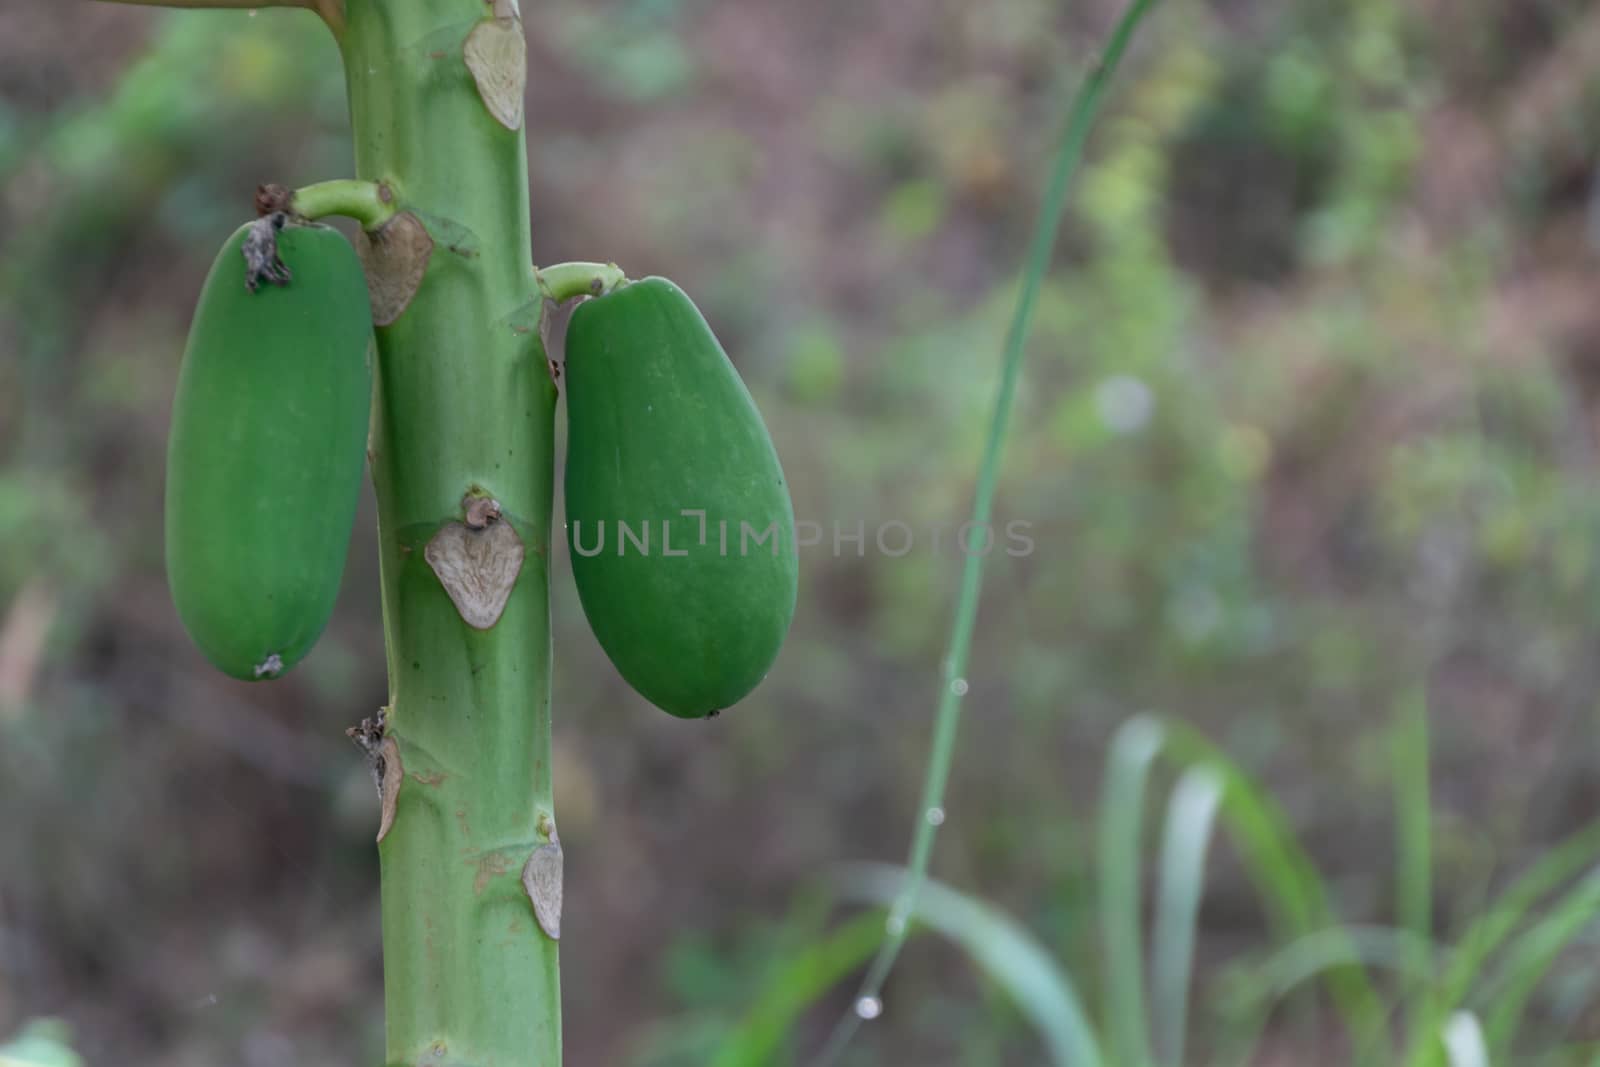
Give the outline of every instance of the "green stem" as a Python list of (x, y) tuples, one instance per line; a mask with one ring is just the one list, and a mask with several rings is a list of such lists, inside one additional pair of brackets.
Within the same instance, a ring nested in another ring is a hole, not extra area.
[(538, 286), (544, 296), (557, 302), (582, 296), (598, 296), (617, 288), (628, 280), (617, 265), (588, 262), (566, 262), (534, 270)]
[(1101, 799), (1096, 853), (1100, 890), (1098, 913), (1101, 927), (1108, 1036), (1118, 1064), (1124, 1067), (1146, 1067), (1154, 1061), (1149, 1042), (1143, 943), (1143, 883), (1141, 869), (1145, 800), (1152, 768), (1166, 741), (1162, 726), (1142, 717), (1131, 720), (1113, 737)]
[[(1432, 847), (1429, 732), (1426, 682), (1418, 681), (1401, 697), (1391, 750), (1393, 755), (1397, 910), (1398, 926), (1414, 935), (1414, 944), (1430, 947), (1433, 941), (1432, 896)], [(1425, 949), (1417, 963), (1424, 978), (1405, 991), (1408, 1020), (1414, 1038), (1419, 1021), (1432, 1017), (1429, 1002), (1433, 992), (1425, 978), (1430, 977), (1431, 953)]]
[[(537, 331), (519, 333), (505, 326), (506, 316), (533, 298), (525, 138), (492, 118), (464, 66), (461, 43), (485, 13), (481, 0), (348, 0), (342, 41), (359, 177), (402, 192), (398, 210), (412, 212), (436, 231), (423, 282), (396, 321), (377, 330), (379, 354), (372, 440), (391, 700), (387, 725), (404, 765), (392, 827), (380, 844), (388, 1065), (559, 1067), (561, 1038), (557, 942), (541, 930), (519, 876), (532, 851), (556, 838), (551, 798), (549, 560), (555, 396)], [(467, 626), (424, 556), (434, 532), (463, 518), (463, 498), (484, 493), (494, 498), (525, 549), (519, 574), (498, 620), (486, 631)]]
[[(1132, 0), (1117, 24), (1100, 61), (1092, 67), (1074, 97), (1027, 256), (1019, 297), (1006, 335), (1001, 379), (980, 469), (971, 523), (978, 528), (988, 527), (1027, 337), (1043, 276), (1050, 261), (1070, 185), (1111, 79), (1136, 30), (1156, 0)], [(962, 703), (968, 689), (965, 676), (981, 586), (984, 556), (974, 552), (965, 555), (959, 596), (942, 674), (933, 745), (918, 809), (905, 886), (889, 912), (886, 939), (868, 971), (856, 999), (856, 1008), (842, 1018), (820, 1056), (821, 1064), (832, 1063), (848, 1043), (863, 1018), (877, 1015), (882, 987), (905, 942), (919, 891), (925, 880), (937, 831), (944, 820), (943, 801), (953, 759)]]
[(394, 190), (387, 183), (349, 179), (340, 179), (309, 185), (294, 191), (290, 204), (295, 215), (314, 220), (330, 216), (342, 216), (354, 219), (366, 230), (375, 230), (396, 214)]

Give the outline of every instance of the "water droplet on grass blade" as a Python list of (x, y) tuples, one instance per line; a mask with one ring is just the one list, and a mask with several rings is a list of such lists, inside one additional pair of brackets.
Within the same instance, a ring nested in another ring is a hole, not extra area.
[(862, 996), (856, 1001), (855, 1012), (863, 1020), (874, 1020), (881, 1014), (883, 1007), (881, 1000), (874, 996)]
[(957, 678), (950, 683), (950, 688), (953, 693), (958, 696), (963, 696), (967, 694), (969, 690), (968, 682), (965, 679)]
[(932, 807), (926, 810), (925, 816), (928, 823), (933, 826), (941, 826), (945, 820), (945, 811), (940, 807)]

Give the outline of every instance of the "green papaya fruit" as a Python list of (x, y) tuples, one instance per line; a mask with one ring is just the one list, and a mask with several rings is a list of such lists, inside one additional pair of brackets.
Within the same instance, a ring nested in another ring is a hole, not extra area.
[(242, 247), (260, 227), (244, 226), (225, 243), (205, 281), (194, 316), (178, 380), (169, 441), (165, 510), (166, 557), (170, 591), (184, 627), (209, 660), (227, 674), (247, 681), (274, 678), (288, 670), (310, 650), (331, 616), (348, 548), (360, 489), (372, 390), (370, 305), (363, 270), (351, 246), (337, 231), (321, 226), (290, 226), (277, 233), (277, 253), (288, 272), (265, 275), (276, 283), (250, 288)]
[(698, 309), (676, 285), (653, 276), (581, 303), (571, 317), (566, 338), (565, 377), (569, 424), (565, 484), (567, 530), (573, 573), (585, 614), (597, 639), (624, 679), (645, 698), (676, 717), (701, 717), (729, 707), (752, 691), (773, 664), (794, 615), (798, 578), (792, 505), (776, 452), (755, 403)]

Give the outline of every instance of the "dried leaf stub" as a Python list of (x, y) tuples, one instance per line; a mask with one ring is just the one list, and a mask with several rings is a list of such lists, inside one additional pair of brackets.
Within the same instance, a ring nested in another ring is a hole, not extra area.
[(538, 297), (502, 318), (500, 322), (513, 332), (519, 334), (527, 334), (541, 329), (547, 318), (544, 297)]
[(464, 258), (476, 258), (481, 253), (481, 241), (471, 229), (450, 218), (414, 210), (412, 214), (423, 223), (435, 245)]
[(396, 741), (391, 737), (386, 737), (381, 743), (374, 761), (374, 776), (377, 780), (381, 807), (380, 824), (376, 839), (380, 844), (394, 823), (398, 795), (404, 776), (402, 762)]
[(376, 840), (381, 843), (394, 822), (398, 794), (404, 777), (403, 767), (396, 739), (385, 735), (387, 708), (380, 708), (376, 718), (364, 718), (359, 725), (346, 730), (346, 734), (366, 755), (380, 802), (380, 825)]
[(254, 204), (258, 218), (277, 213), (290, 213), (294, 191), (285, 185), (273, 183), (259, 185), (254, 198)]
[(493, 498), (469, 494), (462, 502), (465, 523), (470, 529), (481, 530), (501, 519), (502, 513), (500, 503)]
[(532, 903), (536, 918), (541, 928), (553, 940), (560, 940), (560, 925), (563, 902), (563, 854), (559, 839), (552, 839), (550, 843), (535, 849), (524, 867), (521, 878), (523, 886)]
[(463, 48), (464, 60), (473, 77), (484, 104), (495, 120), (509, 130), (521, 130), (524, 120), (524, 98), (526, 82), (526, 47), (520, 20), (513, 18), (498, 18), (481, 22), (466, 39)]
[(460, 522), (452, 522), (441, 528), (429, 542), (424, 553), (425, 558), (447, 592), (462, 618), (468, 625), (481, 630), (491, 629), (501, 616), (520, 572), (524, 557), (524, 545), (510, 522), (498, 521), (477, 531)]
[(345, 733), (370, 759), (374, 758), (376, 752), (385, 736), (387, 716), (390, 708), (385, 706), (380, 708), (376, 716), (362, 719), (359, 725), (347, 729)]
[(401, 212), (374, 231), (362, 231), (357, 242), (357, 249), (365, 269), (375, 326), (392, 325), (408, 307), (421, 283), (434, 247), (433, 240), (423, 223), (411, 212)]

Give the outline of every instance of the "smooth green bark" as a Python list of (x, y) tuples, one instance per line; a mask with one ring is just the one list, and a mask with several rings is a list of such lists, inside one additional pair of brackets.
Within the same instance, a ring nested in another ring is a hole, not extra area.
[[(404, 770), (391, 828), (380, 844), (388, 1065), (557, 1067), (561, 1060), (557, 943), (540, 929), (519, 875), (530, 854), (554, 835), (550, 764), (548, 575), (555, 396), (537, 330), (518, 332), (506, 317), (539, 297), (531, 262), (525, 140), (490, 116), (462, 59), (462, 43), (487, 10), (479, 0), (348, 0), (342, 40), (359, 177), (394, 189), (399, 210), (415, 212), (434, 231), (435, 246), (415, 298), (393, 324), (380, 329), (371, 459), (378, 497), (385, 622), (391, 691), (387, 734), (397, 743)], [(467, 626), (424, 557), (424, 546), (441, 526), (461, 519), (463, 496), (474, 490), (496, 498), (526, 549), (521, 571), (498, 623), (483, 631)]]

